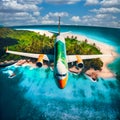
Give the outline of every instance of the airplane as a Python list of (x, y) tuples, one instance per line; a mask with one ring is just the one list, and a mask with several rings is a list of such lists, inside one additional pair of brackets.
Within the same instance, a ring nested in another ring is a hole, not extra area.
[(45, 54), (41, 54), (27, 53), (21, 52), (11, 51), (7, 49), (6, 52), (7, 53), (23, 56), (29, 57), (32, 58), (36, 58), (37, 60), (36, 64), (38, 67), (42, 67), (44, 59), (46, 61), (54, 61), (54, 75), (57, 86), (61, 89), (65, 88), (66, 84), (67, 86), (68, 76), (68, 63), (75, 62), (77, 67), (82, 69), (84, 66), (83, 60), (87, 59), (91, 59), (105, 57), (111, 56), (110, 54), (94, 55), (67, 55), (66, 52), (66, 48), (65, 39), (63, 35), (64, 34), (66, 33), (61, 33), (59, 32), (57, 37), (56, 38), (54, 45), (54, 55)]
[(54, 61), (54, 74), (58, 87), (62, 89), (65, 88), (66, 84), (67, 84), (68, 76), (68, 63), (75, 62), (75, 61), (77, 62), (76, 65), (77, 67), (82, 69), (84, 66), (83, 60), (90, 59), (105, 57), (111, 56), (110, 54), (94, 55), (66, 55), (66, 46), (64, 37), (63, 37), (62, 34), (58, 35), (55, 41), (54, 48), (54, 55), (45, 54), (41, 54), (27, 53), (21, 52), (11, 51), (7, 49), (6, 52), (7, 53), (18, 55), (24, 56), (32, 58), (34, 58), (38, 59), (36, 63), (36, 64), (38, 67), (42, 67), (44, 59), (46, 61)]

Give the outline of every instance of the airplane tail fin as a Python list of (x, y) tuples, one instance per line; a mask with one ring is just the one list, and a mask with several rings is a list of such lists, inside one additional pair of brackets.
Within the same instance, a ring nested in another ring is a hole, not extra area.
[(70, 33), (72, 31), (64, 32), (61, 33), (60, 28), (60, 15), (59, 17), (58, 28), (58, 32), (54, 31), (48, 31), (50, 32), (57, 36), (60, 35), (64, 35)]
[(57, 36), (59, 35), (59, 33), (55, 31), (48, 31), (50, 32)]

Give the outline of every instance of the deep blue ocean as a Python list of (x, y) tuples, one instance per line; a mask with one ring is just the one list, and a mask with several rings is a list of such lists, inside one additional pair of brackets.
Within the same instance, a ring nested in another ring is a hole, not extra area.
[[(11, 65), (11, 66), (0, 68), (0, 120), (120, 120), (120, 81), (115, 78), (109, 78), (107, 79), (99, 78), (98, 82), (92, 82), (90, 79), (83, 75), (79, 75), (73, 74), (69, 72), (69, 76), (68, 83), (65, 89), (59, 89), (56, 85), (53, 74), (53, 71), (49, 68), (33, 68), (29, 66), (19, 66)], [(84, 35), (88, 37), (111, 45), (115, 47), (117, 52), (120, 53), (120, 29), (116, 28), (91, 27), (84, 26), (61, 26), (61, 31), (64, 32), (71, 31), (72, 33)], [(57, 31), (57, 26), (20, 26), (18, 27), (12, 27), (15, 29), (37, 29), (42, 30)], [(120, 56), (107, 66), (115, 73), (120, 73)], [(8, 77), (14, 72), (17, 75), (12, 78)]]

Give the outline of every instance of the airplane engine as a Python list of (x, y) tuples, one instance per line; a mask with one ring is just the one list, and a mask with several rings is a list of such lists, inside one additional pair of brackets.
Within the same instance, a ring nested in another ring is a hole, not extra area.
[(39, 67), (42, 67), (43, 63), (44, 54), (40, 54), (37, 61), (36, 65)]
[(83, 68), (84, 67), (83, 60), (79, 57), (81, 56), (76, 55), (77, 61), (76, 67), (77, 66), (79, 68)]

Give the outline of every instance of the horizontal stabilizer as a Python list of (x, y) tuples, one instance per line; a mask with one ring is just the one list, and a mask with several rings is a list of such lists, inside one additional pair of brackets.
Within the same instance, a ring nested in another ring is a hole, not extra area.
[[(54, 31), (48, 31), (58, 36), (60, 34), (58, 32)], [(64, 35), (70, 33), (72, 31), (67, 31), (69, 32), (61, 32), (60, 35)]]
[(69, 32), (63, 32), (59, 35), (63, 35), (71, 33), (71, 31), (67, 31)]
[(55, 31), (49, 31), (49, 32), (54, 34), (55, 35), (59, 35), (59, 33)]

